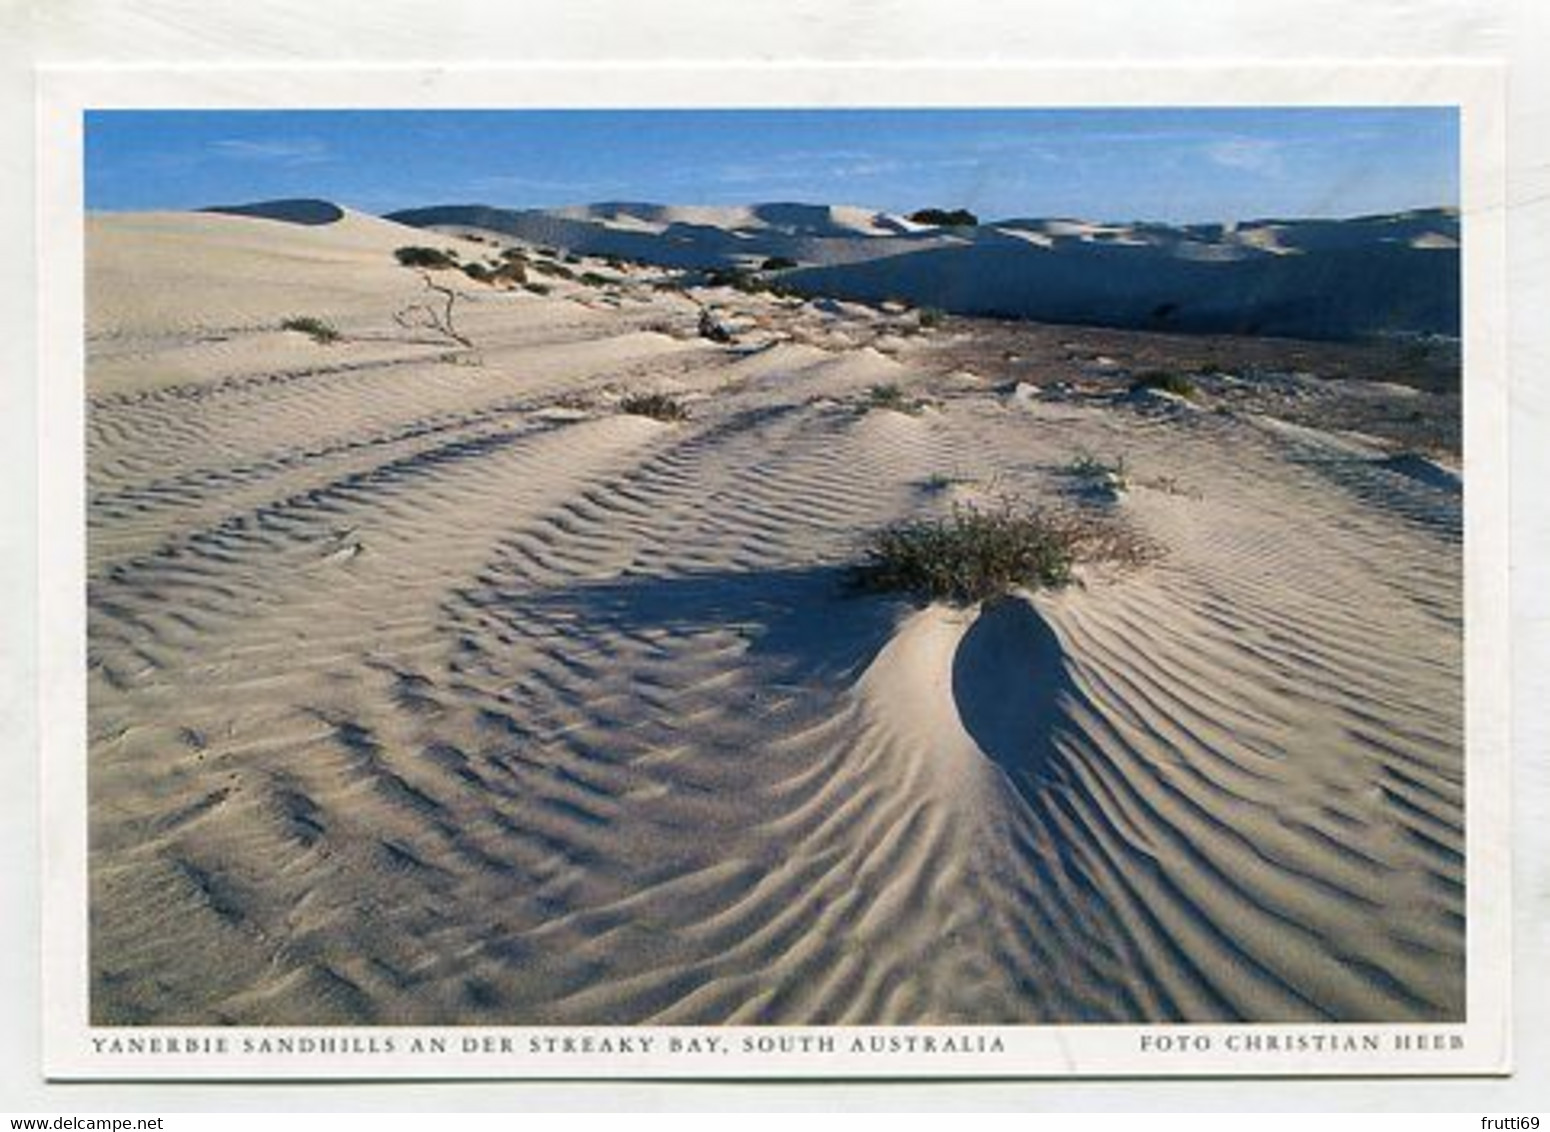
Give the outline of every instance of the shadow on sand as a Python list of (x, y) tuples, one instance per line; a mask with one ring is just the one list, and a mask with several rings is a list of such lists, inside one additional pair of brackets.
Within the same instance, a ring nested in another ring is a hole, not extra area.
[(580, 636), (616, 633), (629, 636), (664, 632), (682, 638), (731, 629), (748, 640), (746, 656), (776, 681), (828, 685), (846, 683), (862, 673), (885, 645), (908, 608), (906, 602), (856, 596), (848, 585), (845, 568), (832, 566), (784, 570), (729, 570), (699, 571), (667, 576), (629, 575), (597, 582), (582, 581), (546, 592), (508, 596), (492, 593), (482, 600), (506, 606), (504, 615), (516, 623), (533, 619), (568, 625)]
[(1080, 697), (1069, 673), (1061, 642), (1030, 601), (1014, 595), (987, 605), (962, 638), (953, 658), (951, 677), (952, 694), (962, 725), (981, 750), (1004, 771), (1022, 793), (1028, 794), (1049, 779), (1055, 763), (1054, 737), (1067, 714), (1067, 705)]

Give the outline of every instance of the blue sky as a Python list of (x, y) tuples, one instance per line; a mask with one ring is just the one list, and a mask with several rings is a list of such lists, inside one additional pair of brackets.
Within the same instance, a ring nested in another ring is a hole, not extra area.
[(902, 212), (926, 206), (967, 207), (985, 219), (1072, 215), (1097, 220), (1215, 221), (1267, 217), (1343, 216), (1458, 203), (1457, 113), (1448, 108), (1151, 108), (1090, 110), (422, 111), (93, 111), (86, 116), (86, 207), (96, 210), (182, 209), (293, 196), (323, 197), (368, 212), (452, 202), (531, 207), (618, 200), (703, 204), (793, 201), (855, 204)]

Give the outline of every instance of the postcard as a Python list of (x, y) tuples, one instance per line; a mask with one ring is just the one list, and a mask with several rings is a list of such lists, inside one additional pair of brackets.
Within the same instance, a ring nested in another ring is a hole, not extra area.
[(856, 1077), (1489, 1074), (1509, 1071), (1505, 367), (1500, 73), (1488, 67), (769, 67), (46, 71), (41, 78), (47, 1071), (56, 1078)]

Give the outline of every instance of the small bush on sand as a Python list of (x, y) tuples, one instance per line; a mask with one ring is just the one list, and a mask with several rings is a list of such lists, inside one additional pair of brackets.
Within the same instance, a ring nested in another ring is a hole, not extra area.
[(918, 325), (923, 329), (933, 329), (941, 326), (946, 316), (944, 312), (936, 308), (924, 307), (919, 310), (917, 315)]
[(687, 420), (689, 415), (687, 409), (673, 397), (660, 393), (626, 395), (619, 403), (619, 410), (624, 413), (643, 416), (663, 422), (673, 422)]
[(539, 282), (527, 282), (522, 284), (523, 289), (536, 295), (543, 296), (550, 294), (552, 289), (549, 285)]
[(908, 219), (913, 222), (926, 225), (946, 227), (972, 227), (978, 225), (978, 219), (975, 214), (965, 209), (943, 210), (939, 208), (925, 208), (909, 214)]
[(1084, 450), (1078, 453), (1066, 467), (1067, 473), (1094, 486), (1102, 487), (1117, 493), (1127, 490), (1129, 486), (1129, 478), (1125, 458), (1121, 456), (1111, 463), (1103, 461), (1091, 453)]
[(1187, 376), (1177, 372), (1157, 370), (1141, 374), (1131, 383), (1130, 392), (1156, 390), (1193, 400), (1198, 396), (1197, 385)]
[(1077, 563), (1137, 566), (1158, 556), (1158, 548), (1112, 517), (1076, 509), (1040, 512), (1012, 498), (992, 506), (956, 505), (948, 516), (897, 523), (873, 533), (863, 548), (863, 560), (852, 568), (852, 583), (869, 592), (903, 592), (924, 600), (967, 605), (997, 597), (1016, 589), (1057, 589), (1072, 581)]
[(873, 409), (894, 411), (908, 415), (919, 415), (925, 404), (920, 399), (909, 397), (897, 384), (881, 384), (870, 387), (864, 407), (869, 410)]
[(1061, 524), (1007, 502), (988, 510), (958, 504), (947, 517), (901, 522), (874, 532), (864, 550), (863, 561), (852, 570), (857, 587), (872, 592), (905, 592), (927, 600), (966, 605), (992, 598), (1018, 587), (1058, 588), (1069, 582), (1074, 559), (1072, 539), (1067, 529)]
[(340, 340), (341, 334), (333, 325), (324, 320), (311, 316), (296, 316), (284, 320), (281, 324), (281, 329), (307, 334), (315, 342), (322, 344), (330, 344)]
[(578, 282), (590, 287), (599, 288), (611, 285), (616, 281), (599, 273), (590, 270), (582, 273), (577, 277)]
[(568, 268), (561, 264), (548, 261), (539, 260), (531, 264), (533, 270), (548, 276), (570, 280), (575, 279), (575, 273)]
[(796, 261), (788, 257), (776, 255), (765, 259), (760, 266), (762, 271), (778, 271), (792, 269), (798, 266)]
[(457, 265), (453, 256), (443, 250), (422, 246), (404, 246), (396, 249), (394, 254), (399, 264), (403, 266), (436, 270), (455, 268)]

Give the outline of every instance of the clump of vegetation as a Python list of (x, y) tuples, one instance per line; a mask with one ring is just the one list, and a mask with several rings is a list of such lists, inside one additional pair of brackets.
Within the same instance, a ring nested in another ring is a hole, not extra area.
[(977, 226), (979, 222), (975, 214), (965, 209), (944, 210), (937, 208), (925, 208), (912, 213), (907, 217), (911, 222), (940, 227), (970, 227)]
[(322, 319), (311, 316), (296, 316), (285, 319), (281, 324), (281, 329), (303, 333), (319, 344), (329, 344), (339, 341), (342, 336), (333, 325)]
[(909, 415), (918, 415), (926, 405), (924, 401), (908, 396), (899, 385), (890, 383), (871, 386), (868, 393), (864, 408), (895, 411)]
[(568, 268), (561, 264), (549, 261), (540, 260), (532, 263), (533, 269), (541, 274), (557, 278), (569, 280), (575, 279), (575, 273)]
[(423, 246), (406, 246), (395, 249), (394, 255), (400, 265), (407, 267), (435, 270), (451, 269), (457, 267), (456, 255), (440, 249)]
[(926, 478), (922, 483), (926, 490), (934, 492), (943, 492), (955, 486), (965, 486), (972, 485), (978, 482), (977, 478), (964, 472), (956, 470), (952, 472), (935, 472)]
[(944, 312), (937, 308), (923, 307), (918, 311), (917, 316), (918, 325), (923, 329), (930, 329), (938, 327), (942, 324), (946, 316)]
[(958, 504), (947, 517), (899, 522), (873, 533), (865, 547), (862, 561), (853, 568), (853, 581), (862, 589), (874, 592), (905, 592), (926, 600), (968, 605), (995, 597), (1019, 587), (1058, 588), (1070, 582), (1074, 557), (1073, 536), (1063, 523), (1005, 501), (991, 510)]
[(595, 287), (599, 288), (612, 285), (615, 281), (597, 272), (588, 270), (580, 274), (576, 279), (581, 283), (590, 287)]
[(1160, 391), (1192, 400), (1198, 398), (1198, 388), (1190, 376), (1172, 371), (1154, 370), (1141, 374), (1133, 380), (1130, 386), (1130, 392)]
[(1082, 451), (1065, 467), (1068, 474), (1093, 485), (1103, 487), (1118, 493), (1129, 489), (1129, 478), (1126, 463), (1123, 455), (1111, 463), (1103, 461), (1088, 451)]
[(582, 257), (575, 253), (568, 252), (562, 257), (565, 264), (578, 265), (582, 263)]
[(536, 295), (545, 296), (551, 293), (552, 288), (547, 284), (533, 281), (522, 283), (523, 289)]
[(669, 395), (660, 393), (635, 394), (624, 397), (619, 403), (619, 410), (624, 413), (643, 416), (659, 421), (674, 422), (687, 420), (689, 416), (688, 410), (682, 403)]
[(903, 592), (925, 600), (970, 605), (1020, 589), (1057, 589), (1073, 581), (1075, 566), (1085, 563), (1137, 566), (1156, 557), (1158, 549), (1116, 518), (1079, 510), (1040, 511), (1009, 497), (994, 505), (956, 504), (947, 516), (896, 523), (872, 533), (863, 548), (861, 561), (852, 568), (851, 579), (858, 588), (872, 592)]
[(795, 260), (784, 256), (772, 256), (762, 261), (761, 270), (766, 271), (778, 271), (796, 268), (798, 264)]

